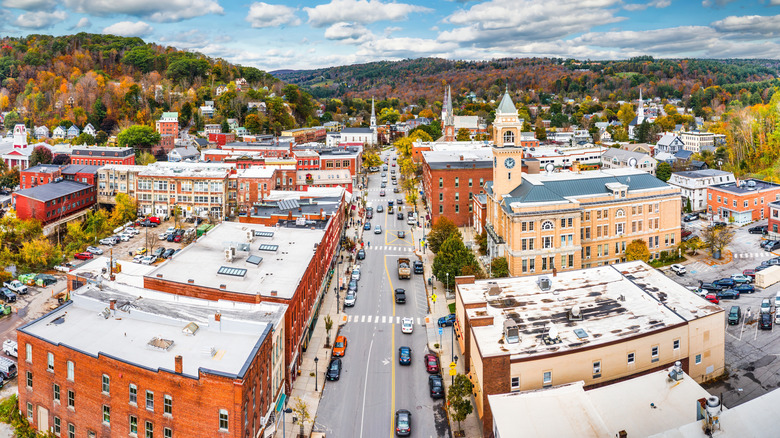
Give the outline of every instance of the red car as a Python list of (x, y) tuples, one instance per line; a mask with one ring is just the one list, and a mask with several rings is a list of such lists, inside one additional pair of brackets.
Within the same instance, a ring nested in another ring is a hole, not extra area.
[(89, 252), (81, 252), (83, 253), (78, 253), (74, 255), (74, 259), (75, 258), (79, 260), (86, 260), (91, 259), (93, 258), (93, 254)]
[(424, 357), (424, 361), (426, 368), (427, 372), (433, 374), (438, 374), (440, 371), (439, 361), (437, 356), (433, 354), (426, 354)]
[(158, 217), (150, 216), (152, 217), (148, 217), (147, 219), (150, 223), (154, 223), (158, 225), (162, 222), (160, 220)]
[(707, 300), (715, 304), (719, 304), (719, 300), (716, 294), (707, 294), (705, 297)]
[(755, 270), (753, 269), (746, 269), (741, 273), (745, 276), (755, 279)]
[(173, 241), (177, 243), (181, 241), (182, 237), (182, 235), (181, 234), (177, 234), (174, 238), (174, 240)]

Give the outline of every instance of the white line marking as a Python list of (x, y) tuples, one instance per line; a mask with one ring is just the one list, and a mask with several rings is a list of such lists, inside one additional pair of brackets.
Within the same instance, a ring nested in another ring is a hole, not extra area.
[(365, 409), (366, 397), (366, 393), (368, 385), (367, 386), (368, 378), (368, 372), (370, 363), (370, 356), (373, 344), (373, 338), (369, 347), (366, 363), (366, 369), (364, 385), (363, 402), (361, 417), (361, 426), (360, 431), (361, 429), (360, 436), (362, 438), (363, 436), (363, 430)]
[(366, 316), (364, 315), (362, 315), (360, 323), (361, 322), (365, 322)]
[(380, 322), (385, 323), (386, 321), (386, 317), (384, 316), (382, 316), (382, 321)]

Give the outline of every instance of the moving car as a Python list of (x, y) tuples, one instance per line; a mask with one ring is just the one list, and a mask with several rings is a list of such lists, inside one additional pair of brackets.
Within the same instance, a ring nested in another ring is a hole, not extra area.
[(356, 299), (356, 295), (354, 291), (349, 291), (346, 296), (345, 298), (344, 305), (346, 307), (352, 307), (355, 305)]
[(446, 316), (438, 318), (438, 326), (441, 327), (448, 326), (452, 326), (456, 320), (456, 315), (452, 313)]
[(401, 329), (402, 333), (407, 334), (411, 334), (413, 331), (413, 319), (409, 317), (406, 317), (402, 319)]
[(381, 190), (380, 192), (380, 196), (383, 197), (387, 194), (386, 193), (385, 190)]
[(366, 258), (365, 257), (366, 254), (364, 249), (359, 249), (357, 253), (357, 258), (358, 260), (362, 260)]
[(393, 193), (400, 193), (400, 188), (396, 187), (393, 188)]
[(762, 225), (764, 226), (755, 226), (748, 229), (749, 234), (760, 234), (762, 235), (767, 234), (768, 230), (768, 226), (766, 225)]
[(75, 258), (79, 260), (86, 260), (91, 259), (95, 256), (90, 252), (81, 252), (83, 253), (78, 253), (74, 255), (74, 259)]
[(683, 275), (687, 272), (685, 266), (678, 264), (674, 264), (670, 266), (670, 269), (679, 276)]
[(689, 222), (700, 219), (699, 218), (699, 214), (697, 213), (690, 213), (686, 215), (685, 215), (683, 219), (684, 222)]
[(411, 356), (412, 358), (411, 348), (407, 346), (401, 346), (399, 349), (399, 364), (404, 365), (410, 365), (411, 363)]
[(759, 328), (763, 330), (771, 330), (772, 328), (772, 317), (770, 313), (762, 313), (761, 315), (760, 313), (759, 324)]
[(99, 248), (91, 246), (86, 247), (86, 251), (91, 253), (95, 255), (101, 255), (103, 254), (103, 250)]
[(426, 368), (426, 372), (433, 374), (438, 374), (440, 371), (440, 367), (438, 357), (434, 354), (429, 353), (424, 356), (424, 361)]
[(430, 395), (434, 399), (444, 398), (444, 391), (443, 380), (441, 376), (437, 375), (432, 375), (428, 378)]
[(396, 200), (396, 204), (401, 205), (403, 205), (403, 199), (401, 198), (397, 198)]
[(382, 229), (381, 225), (377, 225), (374, 229), (374, 234), (380, 234), (382, 233)]
[(365, 222), (363, 229), (367, 231), (371, 229), (371, 223), (369, 222)]
[(339, 380), (342, 366), (342, 362), (340, 358), (335, 358), (331, 360), (326, 373), (326, 379), (330, 381), (335, 381)]
[(387, 184), (384, 182), (382, 182), (380, 186), (382, 188), (386, 188)]
[[(412, 415), (410, 411), (403, 409), (396, 411), (395, 415), (396, 435), (399, 436), (411, 436), (411, 419)], [(395, 165), (395, 163), (392, 164)]]
[(731, 307), (728, 314), (728, 324), (731, 325), (738, 325), (741, 319), (741, 311), (740, 307), (735, 305), (736, 306), (731, 306)]
[(404, 218), (403, 213), (399, 211), (396, 216), (398, 220), (403, 220)]
[(344, 336), (338, 336), (335, 341), (332, 353), (333, 357), (344, 357), (347, 346), (347, 338)]
[(739, 293), (737, 290), (733, 289), (727, 289), (718, 293), (717, 295), (719, 300), (730, 299), (739, 299)]
[(380, 213), (384, 211), (384, 209), (382, 205), (378, 205), (376, 209), (377, 212)]
[(424, 266), (422, 261), (418, 260), (417, 260), (413, 262), (414, 273), (417, 274), (423, 274), (424, 272)]
[(405, 293), (405, 289), (400, 288), (396, 288), (398, 289), (395, 289), (395, 302), (399, 304), (405, 304), (406, 300)]
[(398, 231), (397, 233), (397, 237), (401, 239), (405, 238), (405, 232), (403, 231)]

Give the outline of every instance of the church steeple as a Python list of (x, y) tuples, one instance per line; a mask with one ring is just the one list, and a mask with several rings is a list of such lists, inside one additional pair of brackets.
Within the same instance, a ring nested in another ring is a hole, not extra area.
[(370, 128), (374, 130), (376, 130), (377, 126), (377, 122), (375, 112), (375, 108), (374, 99), (372, 96), (372, 106), (370, 122)]
[(644, 119), (644, 111), (642, 94), (642, 90), (640, 87), (640, 92), (638, 104), (638, 109), (637, 113), (638, 121), (640, 124)]
[(455, 133), (454, 118), (452, 102), (451, 95), (451, 88), (449, 85), (445, 94), (445, 102), (443, 106), (442, 118), (442, 122), (444, 126), (444, 140), (450, 142), (455, 141)]

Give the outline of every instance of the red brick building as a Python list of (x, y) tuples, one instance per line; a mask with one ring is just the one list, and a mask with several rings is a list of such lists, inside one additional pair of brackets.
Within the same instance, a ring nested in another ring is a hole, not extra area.
[(71, 164), (62, 167), (61, 172), (63, 179), (67, 180), (80, 182), (96, 186), (97, 184), (98, 171), (103, 166), (91, 165), (81, 165)]
[[(71, 294), (72, 301), (18, 330), (19, 360), (19, 404), (21, 412), (37, 430), (58, 436), (101, 437), (131, 436), (148, 437), (256, 437), (274, 422), (269, 421), (283, 392), (281, 349), (281, 337), (286, 305), (251, 306), (238, 312), (227, 306), (193, 302), (182, 303), (161, 294), (139, 288), (117, 287), (105, 280), (101, 289), (90, 283)], [(230, 331), (222, 332), (223, 323)]]
[(96, 189), (94, 185), (65, 180), (61, 180), (17, 191), (12, 194), (17, 216), (20, 220), (33, 218), (38, 220), (44, 225), (66, 218), (78, 212), (92, 207), (96, 202)]
[(217, 145), (218, 147), (226, 145), (228, 143), (235, 142), (236, 138), (235, 133), (209, 133), (208, 136), (209, 142)]
[(768, 228), (768, 232), (771, 238), (776, 238), (780, 237), (780, 201), (776, 201), (769, 203)]
[(293, 186), (287, 183), (290, 179), (295, 180), (295, 170), (294, 166), (275, 167), (262, 167), (255, 166), (239, 170), (235, 176), (237, 183), (237, 206), (239, 213), (247, 213), (253, 205), (266, 199), (272, 190), (292, 190)]
[(127, 147), (123, 148), (117, 147), (105, 147), (91, 146), (89, 147), (74, 147), (71, 154), (71, 164), (90, 165), (102, 166), (109, 164), (114, 164), (135, 165), (135, 154), (132, 147)]
[(179, 134), (178, 112), (164, 112), (159, 120), (156, 121), (156, 130), (160, 135), (160, 145), (166, 154), (175, 148), (175, 141)]
[(61, 177), (60, 165), (40, 164), (30, 168), (24, 169), (20, 171), (20, 189), (27, 189), (36, 186), (50, 183)]
[(424, 197), (427, 201), (433, 224), (439, 217), (445, 216), (459, 226), (473, 225), (473, 197), (484, 193), (484, 186), (486, 182), (491, 181), (493, 176), (491, 151), (478, 149), (465, 151), (433, 151), (423, 152), (423, 183)]
[(707, 213), (711, 215), (713, 219), (741, 225), (767, 218), (769, 214), (769, 203), (780, 200), (780, 184), (773, 183), (755, 179), (739, 180), (735, 183), (728, 183), (709, 186), (707, 190)]

